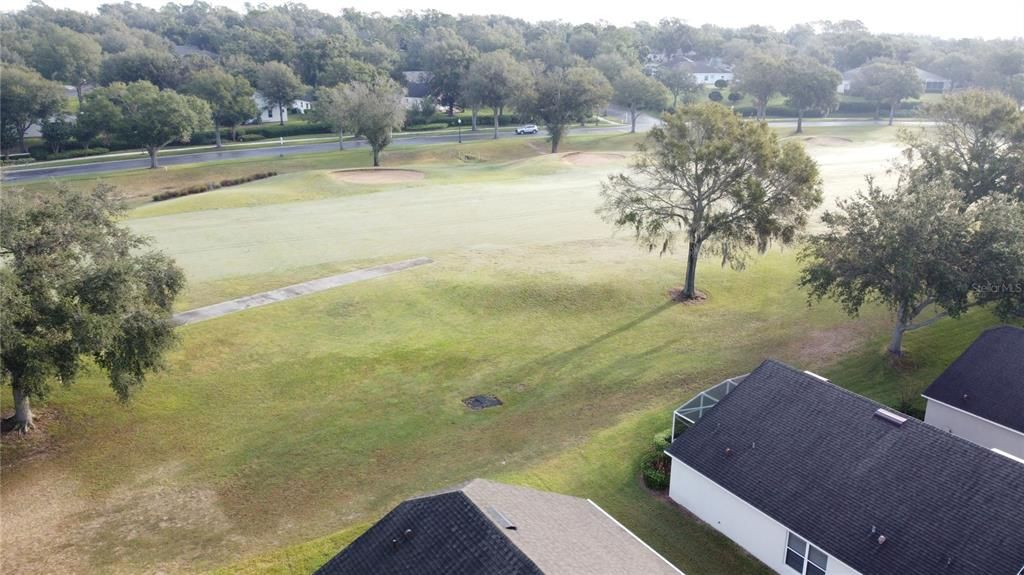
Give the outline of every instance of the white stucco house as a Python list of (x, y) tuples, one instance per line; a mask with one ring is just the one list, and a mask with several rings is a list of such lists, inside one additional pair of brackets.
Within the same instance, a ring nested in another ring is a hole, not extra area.
[[(915, 68), (918, 76), (921, 82), (921, 87), (922, 93), (943, 93), (949, 91), (952, 87), (952, 83), (949, 79), (919, 68)], [(837, 88), (837, 92), (841, 94), (849, 92), (851, 88), (857, 81), (860, 72), (863, 67), (853, 68), (842, 73), (842, 80)]]
[(416, 71), (404, 71), (403, 75), (405, 82), (406, 93), (403, 97), (403, 103), (406, 109), (413, 109), (418, 107), (422, 104), (423, 100), (429, 96), (431, 75), (429, 71), (414, 70)]
[(312, 97), (307, 95), (302, 98), (294, 100), (288, 108), (282, 109), (279, 105), (268, 102), (259, 92), (253, 94), (253, 99), (260, 111), (260, 115), (257, 120), (261, 123), (274, 122), (280, 122), (281, 118), (287, 123), (289, 110), (296, 110), (300, 113), (304, 114), (312, 109)]
[(1024, 329), (1008, 326), (1003, 326), (984, 331), (923, 393), (927, 403), (925, 422), (982, 446), (999, 450), (1024, 460)]
[(911, 418), (835, 385), (821, 377), (769, 360), (746, 376), (719, 385), (676, 410), (675, 439), (666, 452), (671, 458), (670, 498), (749, 552), (776, 573), (808, 575), (1021, 575), (1024, 564), (1024, 463)]

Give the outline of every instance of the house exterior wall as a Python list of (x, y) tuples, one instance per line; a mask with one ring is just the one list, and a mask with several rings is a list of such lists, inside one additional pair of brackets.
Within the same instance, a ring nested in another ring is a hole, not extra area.
[(927, 401), (925, 420), (926, 423), (984, 447), (999, 449), (1020, 458), (1024, 458), (1024, 434), (1015, 431), (946, 404), (926, 397)]
[[(673, 500), (728, 537), (775, 572), (784, 575), (793, 575), (798, 573), (785, 563), (786, 545), (789, 529), (701, 474), (673, 456), (672, 461), (669, 496)], [(826, 575), (861, 575), (856, 571), (829, 554)], [(795, 533), (817, 547), (811, 534)]]
[(731, 82), (733, 78), (733, 73), (725, 72), (694, 72), (693, 74), (696, 84), (712, 86), (719, 79)]

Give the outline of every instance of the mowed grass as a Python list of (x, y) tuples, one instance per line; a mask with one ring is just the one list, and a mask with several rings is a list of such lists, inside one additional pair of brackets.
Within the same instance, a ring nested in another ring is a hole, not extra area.
[[(22, 526), (3, 537), (4, 572), (195, 572), (226, 565), (229, 572), (306, 572), (347, 543), (400, 499), (478, 476), (516, 481), (592, 498), (690, 574), (756, 573), (760, 568), (721, 537), (637, 486), (636, 461), (655, 433), (669, 425), (671, 409), (702, 388), (752, 367), (769, 355), (824, 374), (835, 368), (886, 391), (877, 338), (888, 326), (888, 313), (873, 307), (853, 321), (829, 303), (809, 307), (796, 284), (795, 250), (773, 250), (739, 273), (705, 260), (698, 285), (711, 296), (703, 305), (673, 305), (666, 294), (682, 282), (679, 258), (658, 258), (617, 237), (593, 214), (599, 180), (620, 161), (580, 167), (555, 158), (505, 162), (491, 174), (463, 160), (445, 169), (436, 149), (428, 162), (406, 165), (429, 173), (421, 182), (311, 200), (258, 203), (250, 207), (203, 206), (130, 221), (183, 263), (192, 283), (185, 302), (196, 305), (408, 255), (430, 255), (436, 264), (183, 328), (181, 344), (130, 405), (119, 405), (98, 372), (54, 394), (41, 411), (46, 429), (43, 441), (4, 441), (4, 519)], [(943, 358), (993, 318), (979, 313), (907, 338), (915, 351), (926, 334), (954, 330), (958, 336), (941, 338)], [(501, 408), (470, 413), (460, 400), (477, 393), (495, 393), (506, 402)], [(590, 143), (593, 150), (623, 150), (616, 139)], [(916, 353), (930, 374), (934, 351)], [(851, 192), (830, 184), (829, 195)]]

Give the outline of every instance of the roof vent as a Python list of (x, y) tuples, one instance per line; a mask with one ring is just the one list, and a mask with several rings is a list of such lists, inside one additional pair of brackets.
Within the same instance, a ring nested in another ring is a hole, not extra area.
[(828, 382), (830, 381), (826, 378), (822, 376), (810, 371), (804, 370), (803, 373), (804, 373), (819, 380), (823, 382)]
[(488, 506), (486, 511), (493, 521), (502, 528), (508, 530), (517, 530), (516, 525), (511, 522), (508, 518), (494, 507)]
[(882, 408), (876, 410), (874, 415), (895, 425), (900, 428), (907, 420), (907, 418), (896, 413)]

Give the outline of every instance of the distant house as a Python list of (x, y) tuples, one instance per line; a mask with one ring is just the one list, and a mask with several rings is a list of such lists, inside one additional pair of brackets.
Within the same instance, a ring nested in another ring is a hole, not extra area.
[(431, 76), (428, 71), (406, 71), (402, 73), (405, 79), (406, 91), (403, 101), (406, 109), (412, 109), (420, 106), (423, 100), (429, 96), (430, 90), (429, 84)]
[(312, 96), (308, 93), (301, 98), (294, 100), (288, 108), (282, 109), (279, 105), (268, 102), (258, 91), (253, 95), (253, 99), (261, 113), (257, 120), (261, 123), (268, 122), (279, 122), (283, 115), (284, 123), (288, 123), (288, 114), (290, 110), (296, 110), (299, 114), (304, 114), (312, 109)]
[(1024, 566), (1024, 463), (962, 439), (834, 385), (819, 376), (767, 360), (732, 386), (717, 387), (710, 403), (696, 397), (685, 417), (694, 422), (677, 436), (666, 452), (671, 458), (670, 497), (749, 552), (777, 573), (806, 575), (889, 574), (912, 575), (1020, 575)]
[(723, 80), (727, 82), (731, 82), (734, 76), (731, 67), (707, 61), (694, 61), (679, 64), (686, 70), (693, 74), (694, 79), (699, 85), (712, 86), (719, 80)]
[(1024, 329), (1002, 325), (982, 333), (923, 393), (927, 403), (925, 422), (984, 447), (997, 449), (1024, 459)]
[[(922, 85), (922, 93), (943, 93), (950, 90), (952, 86), (951, 80), (919, 68), (915, 68)], [(852, 87), (856, 82), (863, 67), (858, 67), (842, 73), (842, 81), (837, 88), (837, 92), (843, 94), (849, 92)]]
[(679, 571), (594, 503), (589, 500), (484, 480), (476, 479), (460, 487), (403, 502), (317, 571), (317, 575), (404, 575), (498, 575), (569, 574), (608, 575), (683, 575)]

